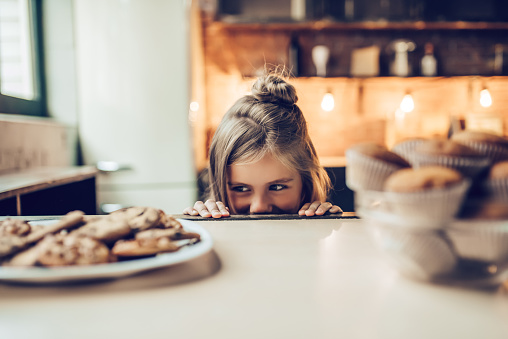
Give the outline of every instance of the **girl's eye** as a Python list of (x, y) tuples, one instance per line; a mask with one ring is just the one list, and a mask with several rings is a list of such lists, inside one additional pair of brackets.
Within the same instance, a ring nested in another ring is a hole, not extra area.
[(278, 184), (274, 184), (269, 187), (270, 190), (275, 191), (280, 191), (288, 187), (286, 185)]
[(230, 188), (232, 189), (230, 190), (237, 192), (246, 192), (250, 190), (245, 186), (235, 186)]

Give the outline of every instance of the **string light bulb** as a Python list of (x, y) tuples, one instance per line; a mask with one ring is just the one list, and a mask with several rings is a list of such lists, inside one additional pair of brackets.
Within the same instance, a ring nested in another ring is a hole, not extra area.
[(333, 110), (335, 106), (334, 98), (330, 91), (327, 91), (323, 97), (322, 101), (321, 102), (321, 107), (324, 111), (329, 112)]
[(412, 95), (409, 93), (407, 93), (403, 98), (400, 104), (400, 110), (405, 113), (409, 113), (413, 111), (414, 109), (414, 101)]
[(491, 95), (489, 91), (485, 86), (480, 92), (480, 105), (485, 108), (492, 106), (492, 99)]

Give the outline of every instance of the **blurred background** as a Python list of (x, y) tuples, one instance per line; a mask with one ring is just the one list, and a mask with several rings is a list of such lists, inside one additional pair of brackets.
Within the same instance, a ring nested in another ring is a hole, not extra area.
[[(352, 192), (344, 185), (345, 149), (356, 143), (370, 140), (390, 147), (398, 141), (410, 137), (448, 136), (458, 129), (486, 129), (501, 135), (507, 135), (508, 103), (508, 4), (501, 0), (256, 0), (0, 0), (0, 190), (0, 210), (5, 216), (19, 212), (22, 198), (7, 195), (9, 189), (1, 186), (1, 179), (10, 180), (36, 168), (87, 166), (98, 170), (91, 183), (95, 191), (87, 196), (97, 213), (105, 213), (123, 206), (146, 205), (162, 208), (169, 213), (179, 213), (201, 195), (199, 175), (207, 165), (208, 146), (220, 119), (233, 102), (249, 91), (254, 78), (265, 71), (283, 67), (290, 72), (299, 95), (299, 105), (307, 119), (311, 135), (322, 163), (330, 173), (335, 187), (332, 199), (347, 211), (354, 210)], [(63, 213), (54, 206), (86, 191), (72, 186), (67, 192), (50, 194), (34, 201), (50, 200), (48, 214)]]

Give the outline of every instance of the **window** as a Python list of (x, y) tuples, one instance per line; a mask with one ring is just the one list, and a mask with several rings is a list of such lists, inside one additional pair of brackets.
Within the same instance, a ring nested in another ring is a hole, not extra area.
[(43, 83), (43, 76), (40, 19), (41, 15), (41, 0), (0, 0), (0, 113), (24, 114), (29, 115), (46, 116), (44, 88)]

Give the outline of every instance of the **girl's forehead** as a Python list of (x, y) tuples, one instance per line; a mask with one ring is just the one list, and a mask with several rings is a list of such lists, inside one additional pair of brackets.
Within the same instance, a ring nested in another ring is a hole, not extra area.
[(293, 178), (299, 175), (298, 174), (297, 170), (289, 168), (281, 161), (270, 153), (266, 153), (265, 155), (256, 161), (235, 163), (227, 167), (228, 180), (233, 181), (246, 182), (250, 181), (255, 182), (269, 182), (285, 178)]

